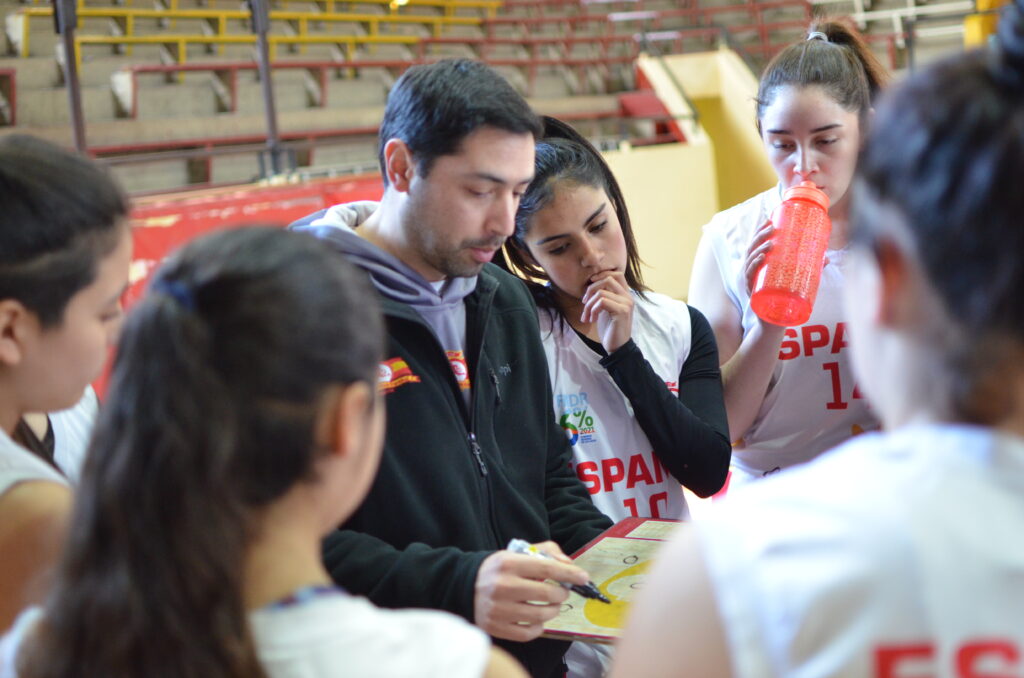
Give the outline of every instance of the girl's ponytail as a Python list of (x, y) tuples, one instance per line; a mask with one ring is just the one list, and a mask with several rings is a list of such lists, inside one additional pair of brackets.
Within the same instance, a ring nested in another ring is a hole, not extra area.
[(68, 541), (42, 627), (26, 643), (18, 659), (21, 678), (71, 678), (79, 675), (112, 678), (259, 678), (263, 673), (250, 635), (243, 596), (246, 556), (258, 512), (299, 483), (315, 480), (316, 461), (323, 451), (315, 442), (315, 426), (330, 388), (361, 382), (375, 385), (384, 331), (375, 294), (363, 276), (340, 255), (310, 236), (274, 229), (248, 228), (214, 234), (191, 244), (161, 268), (146, 297), (132, 311), (123, 329), (108, 395), (84, 466)]
[(785, 86), (807, 87), (816, 86), (821, 88), (844, 109), (859, 115), (862, 126), (866, 126), (869, 119), (868, 113), (874, 105), (879, 94), (889, 81), (889, 75), (853, 26), (841, 21), (832, 19), (818, 19), (810, 25), (806, 38), (790, 45), (778, 53), (764, 69), (759, 84), (756, 113), (758, 129), (765, 110), (774, 100), (777, 90)]
[(820, 32), (826, 35), (830, 43), (844, 47), (856, 58), (865, 76), (870, 96), (870, 101), (873, 106), (878, 96), (891, 79), (889, 74), (870, 48), (863, 36), (847, 20), (827, 19), (821, 19), (811, 24), (810, 32)]

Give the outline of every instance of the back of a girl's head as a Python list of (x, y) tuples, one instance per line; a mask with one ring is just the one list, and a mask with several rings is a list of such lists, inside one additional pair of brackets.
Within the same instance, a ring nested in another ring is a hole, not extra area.
[[(86, 460), (57, 587), (47, 613), (47, 630), (29, 661), (37, 668), (30, 676), (133, 675), (126, 667), (148, 667), (147, 675), (263, 675), (254, 662), (240, 591), (245, 549), (257, 528), (258, 511), (303, 482), (316, 480), (317, 460), (325, 453), (316, 431), (333, 387), (365, 382), (374, 390), (384, 330), (375, 295), (362, 274), (338, 254), (310, 236), (274, 228), (252, 227), (209, 235), (185, 247), (159, 269), (144, 299), (131, 311), (123, 329), (108, 394)], [(108, 634), (115, 626), (121, 639), (113, 643)]]
[[(943, 335), (960, 337), (951, 357), (955, 368), (970, 376), (955, 397), (957, 412), (969, 420), (986, 421), (998, 414), (997, 398), (976, 398), (979, 393), (1000, 381), (1011, 385), (999, 347), (1024, 345), (1024, 226), (1024, 0), (1014, 0), (1003, 14), (996, 43), (988, 49), (957, 55), (912, 75), (884, 99), (877, 112), (874, 132), (860, 159), (854, 239), (869, 243), (896, 228), (908, 234), (928, 278), (948, 312), (948, 321), (961, 330), (949, 326)], [(895, 211), (901, 226), (879, 214), (879, 204)]]
[(765, 68), (761, 77), (756, 102), (758, 123), (762, 119), (765, 108), (772, 103), (779, 89), (788, 86), (802, 87), (819, 86), (846, 111), (859, 113), (863, 124), (867, 122), (867, 116), (877, 96), (888, 81), (888, 74), (858, 32), (845, 21), (822, 19), (812, 23), (805, 39), (790, 45), (778, 53)]
[(116, 247), (120, 233), (118, 226), (127, 212), (127, 200), (108, 175), (88, 159), (36, 138), (23, 135), (11, 135), (0, 139), (0, 204), (4, 205), (0, 219), (0, 299), (16, 299), (37, 315), (45, 327), (59, 324), (69, 299), (94, 280), (100, 259)]
[[(260, 506), (278, 497), (297, 481), (310, 476), (314, 454), (313, 428), (325, 390), (332, 386), (374, 381), (382, 343), (382, 323), (372, 290), (352, 264), (311, 237), (258, 227), (217, 233), (190, 244), (168, 261), (154, 277), (147, 295), (126, 322), (112, 376), (112, 388), (105, 417), (100, 420), (98, 437), (109, 437), (93, 445), (101, 456), (110, 456), (110, 447), (122, 447), (126, 456), (141, 451), (140, 467), (185, 463), (196, 464), (179, 478), (191, 484), (210, 481), (245, 502)], [(189, 437), (209, 448), (182, 459), (182, 451), (171, 449), (165, 460), (160, 455), (169, 433)], [(141, 402), (149, 403), (144, 411), (134, 409)]]

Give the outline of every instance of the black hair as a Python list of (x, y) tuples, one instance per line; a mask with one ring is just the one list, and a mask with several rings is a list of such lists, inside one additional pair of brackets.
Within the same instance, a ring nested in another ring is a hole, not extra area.
[(384, 183), (388, 185), (384, 155), (385, 144), (391, 139), (400, 139), (409, 147), (422, 174), (427, 176), (436, 157), (457, 153), (464, 138), (479, 128), (491, 127), (517, 134), (531, 134), (535, 139), (540, 137), (542, 130), (540, 120), (525, 100), (502, 76), (485, 64), (467, 59), (447, 59), (435, 63), (411, 67), (397, 80), (389, 93), (379, 134), (378, 156)]
[(263, 676), (249, 633), (241, 586), (245, 552), (254, 531), (256, 511), (314, 476), (315, 462), (324, 453), (315, 440), (315, 426), (332, 386), (367, 382), (374, 390), (384, 331), (375, 295), (365, 278), (344, 257), (309, 235), (272, 228), (247, 228), (216, 233), (191, 243), (159, 269), (147, 295), (127, 318), (113, 370), (112, 387), (98, 420), (81, 479), (65, 551), (43, 621), (18, 658), (22, 678), (101, 676), (112, 678), (209, 676), (247, 678)]
[(526, 279), (539, 306), (546, 308), (557, 308), (550, 287), (536, 282), (549, 280), (548, 275), (533, 259), (529, 252), (525, 239), (535, 215), (550, 204), (559, 186), (587, 186), (603, 190), (611, 202), (620, 223), (626, 246), (627, 262), (624, 274), (629, 287), (640, 294), (648, 290), (642, 279), (640, 259), (626, 204), (617, 180), (598, 150), (571, 126), (553, 117), (544, 116), (544, 138), (535, 146), (535, 176), (520, 199), (515, 219), (515, 230), (503, 248), (505, 260), (497, 259), (496, 263)]
[[(956, 418), (986, 424), (999, 420), (1013, 404), (1012, 381), (1006, 373), (1007, 365), (1020, 364), (1024, 342), (1024, 226), (1024, 22), (1024, 0), (1015, 0), (1006, 9), (993, 47), (948, 58), (910, 76), (878, 106), (874, 131), (859, 161), (852, 241), (872, 246), (881, 238), (894, 237), (886, 229), (897, 229), (908, 234), (926, 275), (948, 312), (940, 332), (954, 380), (950, 406)], [(871, 217), (869, 205), (893, 207), (903, 225)]]
[(100, 260), (115, 249), (123, 232), (119, 227), (128, 210), (127, 199), (107, 173), (87, 158), (67, 151), (47, 141), (21, 134), (0, 138), (0, 205), (4, 206), (0, 220), (0, 299), (15, 299), (36, 315), (44, 329), (59, 325), (69, 300), (79, 291), (94, 282)]
[(877, 97), (889, 80), (888, 74), (858, 32), (845, 22), (828, 19), (819, 19), (811, 24), (807, 35), (822, 34), (827, 40), (816, 37), (801, 40), (783, 49), (768, 64), (762, 74), (756, 99), (756, 115), (758, 130), (765, 110), (773, 101), (779, 88), (789, 85), (800, 87), (819, 86), (845, 110), (859, 114), (862, 130), (866, 130), (868, 114)]

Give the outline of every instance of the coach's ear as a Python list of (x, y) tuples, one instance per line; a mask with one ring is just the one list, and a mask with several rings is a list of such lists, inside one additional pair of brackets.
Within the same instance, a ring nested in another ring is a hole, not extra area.
[(403, 140), (396, 138), (392, 138), (385, 143), (384, 150), (384, 156), (385, 172), (389, 185), (401, 192), (407, 192), (411, 181), (415, 173), (415, 163), (411, 151)]

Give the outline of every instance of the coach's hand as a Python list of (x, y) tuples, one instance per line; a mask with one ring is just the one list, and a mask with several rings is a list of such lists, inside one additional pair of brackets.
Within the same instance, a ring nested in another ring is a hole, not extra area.
[(553, 541), (536, 544), (538, 549), (554, 557), (554, 559), (544, 559), (503, 550), (493, 553), (483, 561), (479, 569), (475, 585), (474, 623), (493, 637), (524, 642), (537, 638), (543, 631), (543, 625), (559, 613), (561, 605), (568, 597), (568, 591), (554, 582), (567, 582), (584, 585), (588, 580), (588, 573), (573, 564)]

